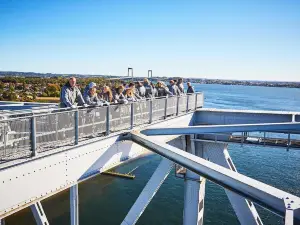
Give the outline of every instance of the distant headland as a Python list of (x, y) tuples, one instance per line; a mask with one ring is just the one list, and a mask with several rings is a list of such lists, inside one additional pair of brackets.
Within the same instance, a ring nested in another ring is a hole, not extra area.
[[(232, 85), (255, 86), (277, 87), (300, 88), (300, 82), (282, 81), (270, 81), (248, 80), (241, 80), (219, 79), (195, 78), (184, 78), (185, 82), (190, 81), (188, 82), (203, 84), (209, 84)], [(0, 71), (0, 77), (8, 76), (11, 77), (35, 77), (48, 78), (63, 77), (65, 78), (74, 76), (80, 78), (106, 78), (114, 79), (127, 80), (132, 79), (131, 77), (111, 75), (79, 74), (65, 74), (47, 73), (27, 72), (5, 71)], [(179, 77), (153, 77), (153, 81), (161, 80), (163, 81), (167, 81), (171, 79), (176, 79)], [(146, 76), (134, 76), (133, 80), (141, 80)]]

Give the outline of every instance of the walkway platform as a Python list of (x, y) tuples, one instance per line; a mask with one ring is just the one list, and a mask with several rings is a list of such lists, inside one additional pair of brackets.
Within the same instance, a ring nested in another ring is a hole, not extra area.
[(0, 215), (2, 219), (26, 207), (30, 207), (38, 224), (49, 224), (42, 208), (40, 201), (63, 190), (70, 188), (70, 199), (71, 225), (79, 225), (78, 184), (117, 166), (135, 159), (151, 152), (161, 155), (163, 159), (123, 221), (122, 225), (135, 224), (153, 197), (175, 165), (184, 183), (184, 225), (203, 224), (205, 189), (206, 178), (223, 186), (240, 224), (263, 224), (255, 208), (253, 202), (285, 218), (285, 224), (298, 224), (300, 220), (300, 201), (298, 197), (245, 176), (239, 173), (228, 153), (228, 143), (260, 145), (271, 145), (290, 150), (298, 149), (300, 129), (300, 112), (287, 112), (203, 109), (203, 93), (196, 94), (167, 98), (153, 99), (122, 105), (113, 105), (106, 107), (96, 107), (73, 109), (54, 109), (27, 111), (20, 111), (5, 115), (0, 122)]

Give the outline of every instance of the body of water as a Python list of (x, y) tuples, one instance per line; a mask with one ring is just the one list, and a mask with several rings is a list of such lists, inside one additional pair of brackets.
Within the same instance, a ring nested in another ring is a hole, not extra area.
[[(140, 193), (161, 160), (159, 155), (151, 155), (118, 168), (118, 170), (127, 172), (133, 168), (139, 166), (135, 172), (136, 178), (132, 180), (128, 180), (100, 175), (79, 185), (80, 219), (80, 225), (119, 225)], [(233, 145), (229, 145), (229, 152), (239, 172), (246, 175), (296, 195), (300, 197), (300, 151), (288, 151), (278, 148)], [(203, 85), (195, 84), (196, 91), (203, 91), (205, 96), (205, 107), (212, 108), (220, 108), (266, 110), (300, 111), (300, 89), (261, 87), (210, 85)], [(175, 177), (173, 170), (139, 220), (137, 225), (151, 225), (182, 224), (183, 208), (183, 180)], [(209, 225), (220, 224), (232, 225), (239, 224), (237, 219), (223, 189), (211, 182), (207, 182), (205, 202), (204, 224)], [(65, 225), (70, 224), (69, 199), (69, 192), (65, 191), (41, 202), (51, 225)], [(29, 209), (25, 209), (5, 219), (7, 225), (35, 225), (34, 219)], [(284, 224), (281, 218), (261, 208), (257, 207), (264, 224)]]

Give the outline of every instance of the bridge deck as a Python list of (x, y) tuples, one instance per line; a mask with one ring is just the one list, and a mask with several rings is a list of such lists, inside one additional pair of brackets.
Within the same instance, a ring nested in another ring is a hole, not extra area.
[[(106, 107), (81, 108), (74, 110), (65, 109), (48, 112), (23, 112), (6, 115), (0, 122), (0, 219), (5, 217), (29, 205), (35, 213), (37, 204), (41, 207), (40, 201), (56, 193), (71, 187), (71, 224), (78, 225), (78, 209), (78, 183), (110, 169), (122, 163), (139, 157), (149, 149), (165, 157), (145, 188), (125, 219), (136, 221), (153, 197), (173, 166), (174, 162), (182, 166), (179, 173), (185, 180), (186, 190), (186, 197), (194, 193), (204, 198), (205, 178), (209, 179), (224, 187), (232, 205), (240, 221), (252, 221), (252, 224), (262, 224), (254, 206), (248, 199), (252, 200), (286, 217), (286, 224), (293, 224), (293, 219), (299, 219), (300, 199), (296, 196), (266, 185), (242, 175), (238, 173), (227, 151), (227, 144), (213, 146), (213, 154), (221, 153), (225, 164), (221, 165), (217, 156), (214, 163), (204, 159), (203, 152), (209, 155), (209, 150), (203, 146), (209, 141), (238, 142), (260, 144), (262, 139), (265, 145), (274, 142), (272, 138), (255, 139), (245, 134), (237, 136), (236, 131), (264, 131), (288, 134), (288, 140), (282, 139), (274, 143), (279, 146), (297, 147), (298, 139), (291, 139), (291, 134), (299, 135), (300, 113), (296, 112), (291, 112), (220, 110), (202, 108), (203, 104), (203, 93), (197, 93), (193, 95), (186, 95), (170, 98), (154, 99), (122, 105), (113, 105)], [(191, 215), (203, 222), (203, 201), (192, 198), (193, 205), (202, 205), (201, 212), (196, 207), (191, 214), (186, 206), (184, 215)], [(204, 145), (199, 148), (197, 141)], [(202, 192), (198, 191), (201, 183)], [(226, 167), (227, 161), (231, 166)], [(216, 136), (222, 136), (216, 140)], [(139, 131), (147, 135), (140, 134)], [(249, 198), (245, 201), (244, 197)]]

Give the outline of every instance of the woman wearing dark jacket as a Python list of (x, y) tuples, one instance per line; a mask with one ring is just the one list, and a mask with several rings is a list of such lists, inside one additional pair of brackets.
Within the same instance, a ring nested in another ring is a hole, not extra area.
[(168, 88), (163, 85), (160, 81), (158, 81), (157, 85), (156, 89), (157, 87), (157, 93), (158, 97), (173, 96), (173, 95), (169, 90)]
[(125, 89), (124, 86), (120, 85), (116, 90), (117, 91), (113, 94), (114, 102), (115, 103), (124, 104), (128, 103), (127, 99), (125, 98), (124, 93), (123, 95)]

